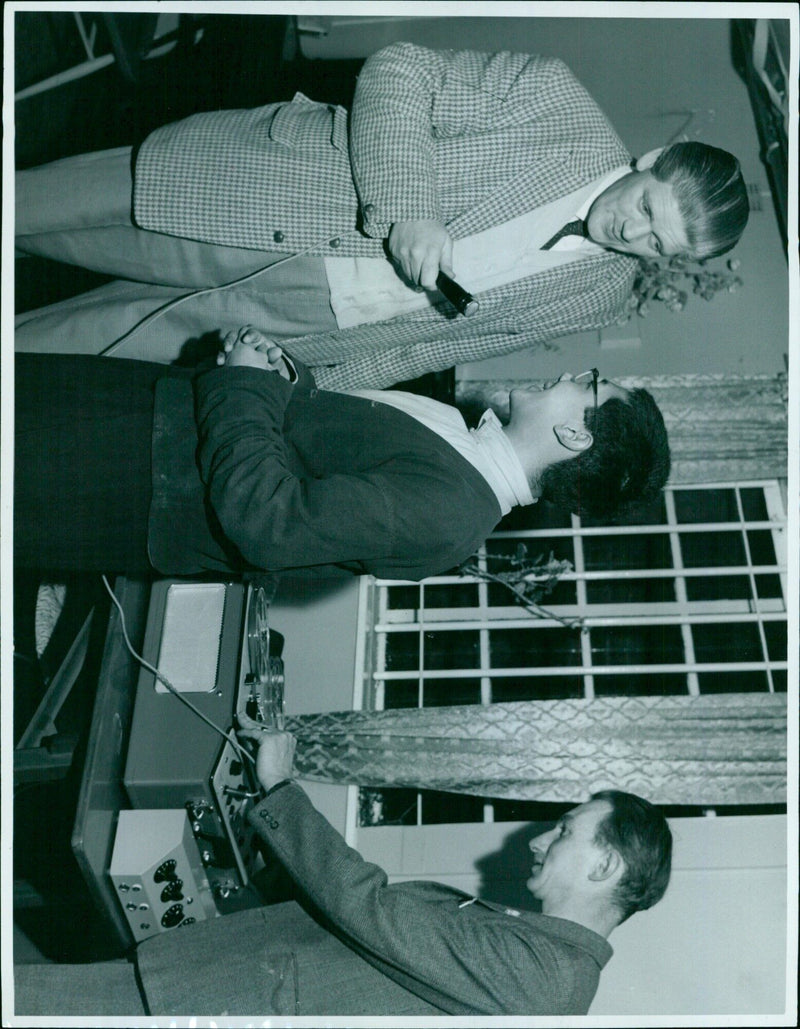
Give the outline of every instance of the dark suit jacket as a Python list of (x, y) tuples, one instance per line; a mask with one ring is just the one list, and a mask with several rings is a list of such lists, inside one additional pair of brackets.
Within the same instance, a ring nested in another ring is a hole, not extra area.
[(152, 1014), (419, 1014), (550, 1015), (585, 1014), (596, 991), (600, 972), (613, 953), (606, 939), (573, 922), (483, 902), (438, 883), (413, 881), (388, 885), (384, 870), (363, 860), (313, 807), (299, 786), (286, 785), (261, 802), (249, 816), (260, 835), (299, 885), (317, 922), (301, 915), (294, 905), (278, 905), (198, 924), (145, 941), (136, 952), (140, 975)]
[(469, 557), (498, 523), (502, 513), (493, 491), (476, 469), (439, 436), (404, 413), (370, 400), (317, 390), (309, 373), (302, 369), (300, 383), (292, 385), (277, 375), (250, 368), (219, 368), (198, 377), (193, 386), (186, 380), (167, 377), (157, 383), (153, 435), (153, 495), (147, 539), (153, 567), (166, 574), (195, 574), (203, 571), (251, 567), (270, 570), (335, 565), (356, 572), (411, 579), (444, 572)]

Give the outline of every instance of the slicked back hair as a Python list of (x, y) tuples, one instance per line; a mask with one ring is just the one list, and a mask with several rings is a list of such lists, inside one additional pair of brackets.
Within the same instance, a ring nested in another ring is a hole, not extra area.
[(749, 201), (739, 162), (733, 155), (724, 150), (695, 141), (676, 143), (664, 149), (650, 168), (657, 181), (670, 183), (683, 219), (692, 257), (701, 260), (726, 253), (738, 242), (746, 226), (749, 214)]

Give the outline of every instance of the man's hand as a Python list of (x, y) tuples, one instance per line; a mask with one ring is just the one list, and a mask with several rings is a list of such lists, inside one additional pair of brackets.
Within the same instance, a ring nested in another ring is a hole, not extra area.
[(263, 788), (267, 790), (279, 782), (292, 777), (294, 753), (296, 748), (296, 740), (292, 734), (261, 726), (244, 712), (239, 712), (236, 717), (240, 727), (237, 734), (241, 739), (251, 739), (258, 743), (258, 751), (256, 765), (256, 775)]
[(443, 224), (435, 220), (394, 222), (388, 236), (388, 249), (393, 260), (411, 284), (432, 290), (436, 289), (436, 279), (440, 270), (452, 276), (452, 258), (453, 240)]
[(254, 367), (267, 371), (276, 372), (282, 377), (291, 382), (291, 377), (281, 348), (251, 326), (244, 326), (226, 333), (223, 342), (223, 349), (217, 356), (217, 364), (229, 367)]

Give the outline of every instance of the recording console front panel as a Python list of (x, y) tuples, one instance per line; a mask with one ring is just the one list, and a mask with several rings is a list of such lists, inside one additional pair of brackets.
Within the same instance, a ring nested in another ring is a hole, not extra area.
[(109, 873), (134, 939), (138, 942), (159, 932), (216, 916), (217, 912), (211, 889), (186, 812), (172, 809), (159, 810), (144, 809), (119, 812), (115, 847)]
[[(245, 815), (261, 795), (252, 764), (145, 667), (139, 674), (123, 783), (134, 811), (120, 813), (110, 876), (129, 876), (119, 881), (117, 894), (136, 940), (186, 924), (187, 920), (223, 914), (259, 903), (258, 895), (248, 883), (264, 861)], [(161, 580), (153, 583), (142, 652), (145, 660), (158, 669), (176, 691), (225, 733), (233, 732), (236, 712), (247, 711), (251, 716), (271, 724), (282, 725), (284, 673), (281, 657), (283, 638), (268, 625), (269, 603), (264, 589), (231, 582), (220, 583)], [(162, 883), (156, 904), (153, 882), (144, 880), (173, 860), (192, 871)], [(162, 852), (142, 854), (127, 820), (130, 814), (139, 818), (153, 845), (161, 840)], [(178, 879), (193, 883), (190, 902), (176, 897), (166, 908), (160, 898), (184, 887), (169, 885)], [(168, 832), (162, 831), (158, 815), (172, 816)], [(133, 901), (133, 892), (145, 896), (146, 910)], [(145, 868), (135, 885), (129, 875), (141, 866)], [(182, 827), (180, 845), (175, 840), (178, 822)]]

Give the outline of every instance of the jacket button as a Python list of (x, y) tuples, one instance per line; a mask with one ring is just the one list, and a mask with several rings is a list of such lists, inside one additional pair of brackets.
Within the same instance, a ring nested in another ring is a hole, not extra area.
[(329, 246), (334, 249), (338, 248), (340, 245), (340, 240), (337, 236), (329, 241)]
[(282, 243), (285, 239), (285, 235), (282, 231), (278, 230), (273, 233), (273, 240), (277, 243)]
[(369, 218), (375, 213), (375, 206), (376, 205), (369, 203), (364, 205), (363, 212), (365, 216)]
[(318, 391), (316, 388), (312, 388), (309, 393), (309, 396), (313, 398), (317, 396)]
[(270, 820), (269, 825), (271, 829), (277, 829), (279, 825), (279, 822), (275, 819), (274, 818)]

